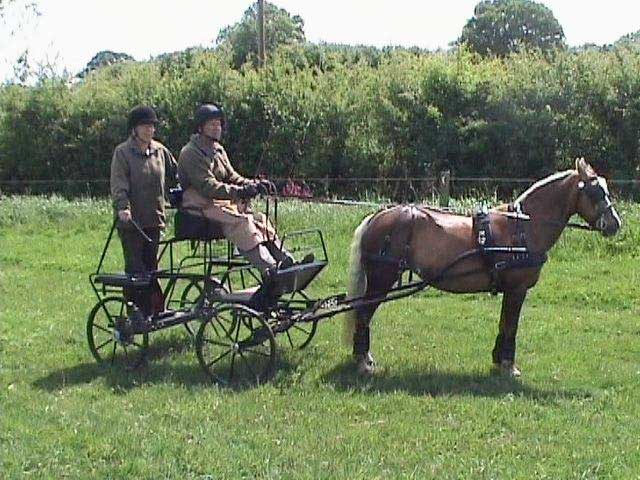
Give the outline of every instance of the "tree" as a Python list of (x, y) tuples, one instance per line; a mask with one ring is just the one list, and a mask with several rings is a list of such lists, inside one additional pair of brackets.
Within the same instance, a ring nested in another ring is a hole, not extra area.
[(550, 9), (543, 5), (529, 0), (484, 0), (476, 5), (473, 16), (464, 27), (458, 43), (466, 43), (473, 50), (482, 55), (504, 56), (524, 49), (535, 48), (546, 51), (565, 47), (563, 30)]
[(134, 61), (133, 57), (125, 53), (109, 51), (99, 51), (89, 62), (83, 70), (76, 77), (82, 78), (86, 77), (91, 72), (100, 68), (117, 63), (129, 61)]
[(626, 35), (619, 38), (614, 44), (615, 47), (619, 47), (640, 48), (640, 30), (637, 31)]
[[(231, 49), (234, 67), (238, 68), (247, 61), (257, 62), (258, 47), (257, 10), (257, 1), (244, 12), (242, 19), (234, 25), (228, 26), (221, 30), (216, 40), (217, 46), (225, 46)], [(272, 52), (280, 45), (303, 43), (305, 41), (304, 22), (300, 16), (294, 15), (266, 1), (264, 7), (265, 22), (266, 52)]]

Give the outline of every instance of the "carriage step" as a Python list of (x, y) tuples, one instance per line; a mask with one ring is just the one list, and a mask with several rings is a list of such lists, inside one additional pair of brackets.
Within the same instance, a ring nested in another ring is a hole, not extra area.
[(147, 287), (151, 285), (151, 277), (147, 276), (137, 276), (125, 274), (100, 274), (95, 277), (95, 282), (106, 286), (127, 287)]
[(225, 290), (220, 288), (215, 290), (214, 294), (214, 298), (218, 301), (229, 303), (236, 303), (245, 304), (249, 303), (252, 299), (254, 295), (258, 290), (261, 286), (257, 286), (234, 292), (229, 292)]

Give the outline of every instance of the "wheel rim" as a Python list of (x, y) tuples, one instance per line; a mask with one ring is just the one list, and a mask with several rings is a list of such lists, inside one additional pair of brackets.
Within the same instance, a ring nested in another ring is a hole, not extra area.
[(201, 285), (197, 281), (193, 280), (186, 287), (183, 291), (180, 300), (180, 308), (193, 307), (197, 302), (202, 295), (203, 289)]
[(92, 354), (99, 363), (114, 367), (136, 368), (144, 362), (148, 345), (148, 334), (138, 334), (124, 335), (115, 325), (122, 325), (126, 320), (127, 316), (125, 299), (119, 297), (109, 297), (98, 302), (89, 315), (87, 326), (87, 335), (89, 347)]
[(289, 346), (294, 349), (304, 349), (311, 341), (315, 335), (317, 328), (317, 320), (312, 322), (305, 322), (293, 323), (285, 332), (286, 341)]
[[(193, 309), (201, 297), (203, 292), (203, 288), (196, 280), (192, 280), (183, 291), (180, 300), (180, 310), (188, 307)], [(195, 321), (191, 322), (184, 323), (185, 328), (191, 337), (195, 337), (193, 325), (195, 325)]]
[(220, 308), (212, 318), (202, 323), (196, 339), (196, 345), (199, 362), (207, 374), (217, 383), (224, 386), (232, 386), (255, 385), (265, 382), (271, 375), (275, 362), (275, 340), (271, 329), (261, 314), (243, 306), (231, 306)]

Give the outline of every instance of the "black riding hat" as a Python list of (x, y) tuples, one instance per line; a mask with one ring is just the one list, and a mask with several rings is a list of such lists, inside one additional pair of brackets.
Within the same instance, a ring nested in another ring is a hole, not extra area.
[(137, 106), (130, 111), (128, 118), (128, 126), (129, 130), (130, 130), (140, 125), (147, 124), (154, 124), (154, 125), (158, 123), (158, 119), (154, 109), (148, 106)]
[(205, 103), (200, 106), (196, 111), (195, 116), (195, 123), (194, 130), (197, 132), (200, 127), (205, 123), (210, 120), (215, 119), (220, 119), (223, 128), (225, 124), (225, 115), (222, 107), (216, 104), (212, 103)]

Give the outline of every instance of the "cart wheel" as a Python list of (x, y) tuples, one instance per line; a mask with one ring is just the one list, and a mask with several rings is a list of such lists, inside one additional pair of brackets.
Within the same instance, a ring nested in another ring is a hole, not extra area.
[(202, 322), (196, 338), (196, 349), (199, 362), (207, 374), (217, 383), (224, 386), (235, 386), (264, 383), (271, 376), (275, 363), (275, 338), (269, 325), (262, 314), (242, 305), (225, 305), (217, 309), (210, 319)]
[(203, 292), (203, 288), (197, 280), (192, 280), (185, 288), (182, 293), (180, 299), (180, 308), (184, 308), (195, 305), (197, 301), (201, 296)]
[(126, 301), (121, 297), (107, 297), (98, 302), (90, 312), (87, 323), (87, 337), (90, 350), (98, 363), (114, 366), (116, 365), (130, 369), (136, 368), (144, 362), (148, 344), (148, 334), (130, 334), (126, 332), (127, 321)]
[[(188, 308), (194, 308), (197, 302), (203, 294), (203, 288), (197, 280), (192, 280), (183, 291), (180, 298), (180, 303), (179, 305), (181, 309)], [(185, 328), (191, 337), (195, 337), (195, 329), (191, 326), (196, 324), (195, 321), (184, 323)]]
[(316, 333), (318, 321), (311, 321), (309, 322), (295, 322), (284, 332), (283, 336), (286, 337), (285, 342), (293, 349), (301, 350), (308, 346)]

